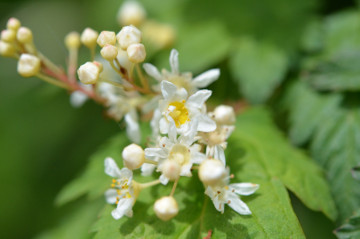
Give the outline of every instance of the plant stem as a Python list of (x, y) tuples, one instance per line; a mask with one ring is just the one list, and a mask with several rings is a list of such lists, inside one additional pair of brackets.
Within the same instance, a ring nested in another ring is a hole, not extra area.
[(58, 81), (57, 80), (53, 78), (48, 76), (41, 73), (38, 73), (36, 76), (42, 80), (44, 80), (46, 82), (59, 87), (63, 88), (67, 90), (71, 90), (71, 88), (62, 82)]
[(179, 178), (175, 180), (173, 186), (172, 190), (170, 194), (171, 198), (173, 196), (179, 180)]

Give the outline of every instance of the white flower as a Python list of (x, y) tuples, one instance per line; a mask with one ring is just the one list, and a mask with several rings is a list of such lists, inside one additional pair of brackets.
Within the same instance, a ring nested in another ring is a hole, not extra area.
[(220, 69), (211, 69), (201, 74), (193, 79), (191, 72), (180, 73), (179, 68), (179, 61), (178, 56), (179, 54), (177, 50), (173, 49), (170, 54), (169, 60), (171, 68), (171, 72), (167, 72), (164, 68), (161, 73), (159, 71), (154, 65), (147, 63), (143, 65), (144, 68), (148, 75), (152, 76), (156, 80), (160, 82), (165, 80), (170, 82), (176, 85), (178, 89), (184, 88), (188, 93), (192, 94), (200, 88), (206, 87), (219, 78), (220, 73)]
[(135, 202), (139, 192), (137, 185), (132, 179), (133, 176), (132, 171), (126, 168), (123, 168), (120, 170), (115, 162), (112, 158), (109, 157), (105, 159), (105, 173), (114, 178), (111, 185), (112, 189), (107, 190), (105, 193), (106, 201), (110, 204), (117, 204), (117, 208), (112, 211), (112, 215), (115, 220), (119, 219), (125, 215), (132, 218), (133, 212), (132, 208)]
[(259, 187), (259, 184), (247, 183), (241, 183), (229, 184), (229, 179), (232, 176), (224, 178), (223, 182), (215, 186), (207, 186), (205, 193), (211, 198), (216, 209), (222, 213), (224, 213), (224, 207), (227, 203), (233, 210), (242, 215), (250, 215), (251, 212), (247, 205), (240, 199), (238, 195), (243, 195), (245, 196), (253, 194)]
[(205, 101), (210, 97), (212, 92), (209, 90), (200, 90), (195, 93), (189, 97), (185, 89), (177, 90), (177, 87), (172, 83), (168, 81), (161, 81), (161, 88), (162, 94), (164, 99), (159, 102), (159, 109), (162, 115), (162, 117), (159, 122), (160, 132), (164, 134), (168, 133), (169, 125), (170, 120), (174, 121), (179, 133), (189, 130), (189, 124), (194, 120), (198, 121), (196, 131), (209, 132), (216, 130), (216, 123), (212, 119), (207, 116), (206, 111)]
[(173, 180), (181, 176), (191, 176), (191, 168), (194, 163), (199, 164), (206, 158), (205, 155), (200, 152), (201, 148), (199, 144), (194, 144), (197, 125), (196, 121), (193, 122), (189, 130), (183, 134), (177, 137), (177, 132), (175, 124), (173, 121), (170, 121), (170, 126), (168, 134), (168, 137), (162, 137), (159, 143), (160, 147), (154, 148), (145, 148), (145, 157), (151, 160), (158, 158), (159, 162), (157, 170), (161, 172), (160, 180), (162, 184), (167, 184), (169, 180)]

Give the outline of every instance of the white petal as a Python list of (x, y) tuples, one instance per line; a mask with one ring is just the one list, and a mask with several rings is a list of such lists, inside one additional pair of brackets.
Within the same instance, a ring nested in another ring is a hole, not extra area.
[(161, 88), (162, 94), (165, 100), (168, 100), (172, 98), (175, 94), (177, 90), (177, 86), (172, 83), (168, 81), (164, 80), (162, 81), (161, 82)]
[(173, 49), (171, 51), (169, 60), (172, 73), (175, 74), (179, 74), (179, 61), (178, 56), (179, 54), (177, 50)]
[(224, 149), (219, 145), (215, 145), (215, 158), (219, 160), (225, 165), (226, 165), (225, 155), (224, 153)]
[(159, 122), (161, 118), (161, 114), (160, 110), (156, 109), (153, 114), (153, 115), (152, 119), (150, 123), (152, 131), (152, 134), (155, 139), (159, 134)]
[(152, 174), (156, 167), (156, 165), (152, 164), (144, 163), (141, 167), (141, 175), (144, 176), (150, 176)]
[(105, 160), (105, 173), (110, 176), (115, 178), (119, 178), (121, 177), (121, 173), (119, 168), (118, 167), (116, 163), (111, 157), (107, 157)]
[(166, 156), (167, 156), (165, 151), (161, 148), (147, 148), (143, 151), (145, 151), (145, 157), (152, 157), (156, 156), (154, 157), (166, 158)]
[(195, 86), (199, 88), (203, 88), (206, 87), (219, 78), (220, 74), (220, 70), (218, 69), (211, 69), (207, 71), (194, 78), (192, 82)]
[(177, 138), (177, 129), (175, 123), (171, 117), (169, 117), (169, 127), (168, 134), (170, 141), (175, 142)]
[(186, 106), (189, 107), (193, 107), (199, 109), (203, 106), (204, 102), (211, 96), (212, 92), (213, 91), (207, 90), (200, 90), (198, 91), (189, 97), (186, 103)]
[(131, 182), (133, 174), (131, 170), (125, 167), (120, 170), (121, 178), (127, 178), (128, 180), (128, 186)]
[(229, 187), (232, 191), (233, 188), (237, 194), (242, 195), (250, 195), (254, 193), (259, 187), (259, 185), (258, 184), (248, 183), (236, 183), (234, 184), (230, 184)]
[(215, 130), (216, 128), (216, 124), (211, 118), (204, 114), (198, 116), (199, 122), (197, 130), (203, 132), (211, 132)]
[(199, 122), (197, 117), (194, 117), (188, 124), (187, 123), (188, 127), (182, 134), (180, 137), (180, 140), (183, 144), (190, 145), (196, 140), (195, 137), (197, 133), (198, 127)]
[(216, 210), (221, 212), (222, 214), (224, 211), (224, 203), (220, 202), (218, 199), (217, 194), (212, 188), (208, 186), (205, 192), (205, 194), (207, 194), (211, 199), (213, 203)]
[(143, 67), (147, 74), (151, 76), (158, 81), (161, 81), (162, 80), (162, 76), (158, 69), (153, 65), (148, 63), (144, 63), (146, 64), (143, 64)]
[(73, 92), (70, 96), (70, 102), (73, 107), (78, 108), (80, 107), (87, 101), (88, 97), (87, 95), (80, 91), (77, 91)]
[(119, 196), (117, 192), (117, 190), (113, 189), (108, 189), (105, 193), (105, 195), (107, 203), (111, 204), (115, 204), (117, 200), (116, 198)]
[(168, 133), (169, 125), (168, 121), (163, 117), (162, 117), (159, 122), (159, 127), (161, 135), (162, 134), (166, 134)]
[(251, 212), (247, 205), (242, 201), (240, 199), (235, 193), (228, 193), (228, 195), (227, 199), (230, 200), (230, 204), (229, 202), (228, 204), (233, 210), (242, 215), (250, 215), (251, 213)]
[(166, 185), (167, 185), (167, 184), (169, 181), (169, 179), (162, 174), (159, 179), (161, 183), (161, 184)]
[(181, 168), (181, 170), (180, 175), (183, 176), (191, 177), (192, 175), (191, 171), (192, 163), (190, 163), (183, 165)]
[(191, 161), (192, 163), (199, 164), (204, 160), (206, 159), (206, 157), (203, 153), (197, 152), (196, 152), (192, 154)]
[(141, 140), (141, 136), (140, 129), (137, 118), (137, 114), (135, 110), (131, 110), (130, 112), (125, 115), (126, 129), (127, 134), (131, 141), (136, 143), (139, 144)]
[(126, 214), (132, 209), (133, 199), (131, 198), (124, 198), (119, 201), (119, 202), (116, 209), (113, 210), (111, 214), (112, 214), (113, 218), (117, 220), (124, 216)]

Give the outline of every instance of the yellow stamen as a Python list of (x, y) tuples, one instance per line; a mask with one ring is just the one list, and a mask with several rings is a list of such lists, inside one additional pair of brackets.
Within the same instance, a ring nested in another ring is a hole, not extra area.
[(189, 119), (188, 115), (189, 115), (187, 108), (185, 106), (185, 100), (180, 101), (182, 102), (176, 101), (169, 104), (169, 107), (172, 106), (176, 108), (171, 112), (169, 114), (173, 119), (175, 123), (176, 127), (180, 127), (180, 126), (190, 120)]

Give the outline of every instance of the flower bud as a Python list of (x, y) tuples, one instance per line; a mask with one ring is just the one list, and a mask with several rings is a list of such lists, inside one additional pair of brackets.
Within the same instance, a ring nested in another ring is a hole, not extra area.
[(33, 37), (32, 32), (29, 28), (25, 27), (21, 27), (18, 29), (17, 36), (17, 40), (21, 43), (23, 44), (30, 43), (33, 41)]
[(99, 34), (98, 33), (98, 32), (90, 28), (87, 28), (82, 32), (81, 37), (81, 43), (87, 47), (90, 48), (94, 48), (96, 46), (96, 42)]
[(7, 23), (7, 29), (9, 29), (15, 31), (16, 31), (20, 28), (21, 24), (19, 20), (15, 18), (14, 19), (13, 17), (9, 19)]
[(214, 114), (214, 118), (217, 123), (225, 125), (229, 125), (234, 124), (236, 119), (235, 114), (233, 107), (224, 105), (219, 105), (221, 106), (216, 107), (213, 113)]
[(146, 14), (145, 10), (141, 4), (135, 1), (127, 1), (123, 3), (123, 4), (120, 8), (117, 15), (117, 19), (119, 24), (124, 26), (129, 25), (139, 26), (144, 20), (146, 16)]
[(2, 31), (1, 32), (1, 40), (6, 42), (11, 43), (15, 41), (16, 37), (16, 32), (13, 30), (7, 29)]
[(164, 221), (165, 221), (169, 220), (177, 215), (179, 210), (178, 207), (178, 205), (175, 199), (171, 196), (164, 196), (156, 201), (154, 205), (154, 210), (157, 217)]
[(165, 160), (162, 164), (162, 172), (166, 178), (167, 178), (172, 181), (173, 181), (179, 178), (181, 170), (181, 165), (175, 161), (173, 160)]
[(15, 56), (16, 50), (14, 46), (13, 45), (3, 41), (0, 41), (0, 55), (6, 57), (11, 57)]
[(136, 144), (131, 144), (129, 145), (123, 149), (122, 154), (124, 165), (131, 170), (137, 169), (141, 167), (145, 160), (144, 150), (138, 145)]
[(20, 75), (24, 77), (28, 77), (35, 76), (40, 71), (41, 63), (40, 59), (38, 57), (28, 54), (22, 54), (20, 57), (19, 62), (18, 60), (17, 70)]
[(71, 49), (77, 49), (81, 46), (80, 37), (79, 33), (75, 32), (70, 32), (70, 33), (66, 35), (65, 39), (65, 43), (66, 47), (70, 50)]
[(103, 47), (107, 44), (111, 45), (115, 45), (116, 43), (116, 37), (115, 32), (109, 31), (102, 31), (99, 36), (97, 40), (98, 45), (101, 47)]
[(97, 62), (86, 62), (86, 63), (80, 66), (77, 72), (80, 80), (83, 84), (94, 84), (98, 81), (100, 73), (102, 69), (101, 65), (97, 64)]
[(146, 57), (146, 53), (144, 45), (140, 43), (136, 43), (138, 44), (132, 44), (127, 48), (127, 52), (129, 60), (134, 63), (140, 63), (144, 61)]
[(141, 32), (136, 27), (132, 26), (126, 26), (121, 29), (121, 30), (117, 35), (116, 37), (119, 44), (122, 49), (125, 50), (132, 44), (139, 43), (141, 42)]
[(202, 182), (207, 185), (214, 185), (218, 183), (226, 174), (226, 170), (223, 164), (220, 160), (214, 159), (206, 159), (200, 164), (199, 171), (199, 177)]
[(113, 45), (106, 44), (101, 50), (100, 52), (102, 57), (107, 60), (110, 61), (112, 61), (117, 57), (118, 53), (118, 48)]

